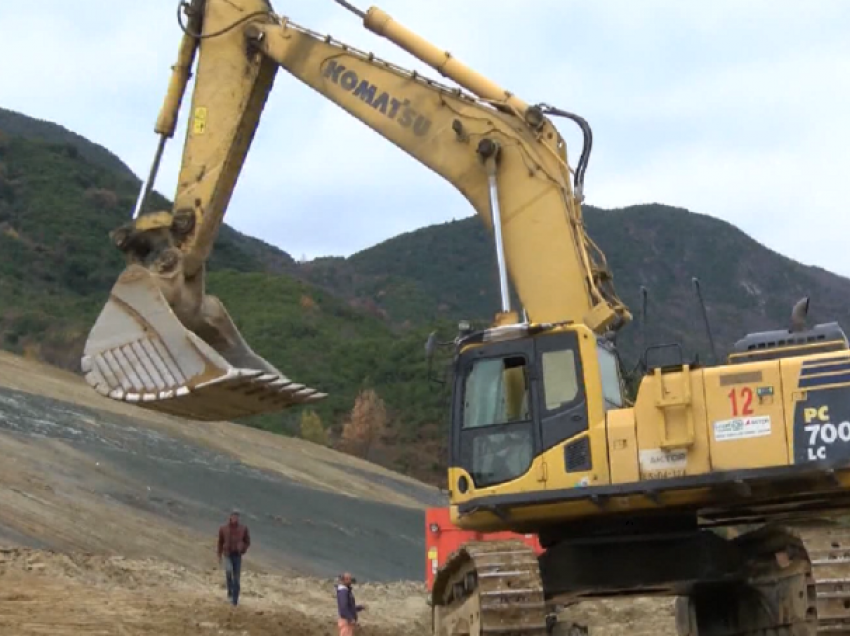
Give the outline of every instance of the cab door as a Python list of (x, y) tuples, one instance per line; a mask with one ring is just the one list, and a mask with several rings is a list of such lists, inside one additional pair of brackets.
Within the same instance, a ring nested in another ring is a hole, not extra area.
[(540, 451), (540, 431), (535, 414), (535, 377), (533, 340), (527, 338), (511, 341), (490, 343), (464, 353), (458, 362), (455, 384), (453, 414), (452, 465), (460, 467), (469, 473), (477, 489), (500, 485), (527, 475)]
[[(583, 367), (580, 352), (578, 335), (570, 331), (538, 336), (535, 340), (536, 382), (536, 422), (540, 444), (540, 452), (545, 452), (588, 431), (589, 422), (586, 394), (583, 379)], [(588, 437), (584, 436), (570, 444), (565, 445), (562, 453), (546, 465), (549, 480), (553, 480), (553, 488), (562, 485), (566, 474), (589, 470), (591, 461)]]

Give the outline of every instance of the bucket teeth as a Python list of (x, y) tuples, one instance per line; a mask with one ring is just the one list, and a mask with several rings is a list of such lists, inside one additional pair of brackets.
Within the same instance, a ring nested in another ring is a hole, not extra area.
[[(89, 336), (81, 362), (81, 368), (89, 385), (102, 395), (152, 410), (197, 420), (216, 421), (274, 412), (323, 399), (327, 395), (290, 380), (248, 347), (223, 309), (217, 324), (225, 324), (224, 332), (235, 342), (226, 354), (222, 354), (185, 327), (173, 312), (148, 271), (138, 265), (130, 265), (120, 276)], [(225, 355), (242, 363), (232, 364)]]

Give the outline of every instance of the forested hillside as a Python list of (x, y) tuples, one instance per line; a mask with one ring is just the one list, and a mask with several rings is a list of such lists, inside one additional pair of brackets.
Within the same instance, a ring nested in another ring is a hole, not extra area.
[[(373, 386), (386, 406), (388, 426), (381, 443), (371, 450), (371, 458), (425, 476), (439, 475), (441, 437), (438, 433), (440, 396), (426, 381), (424, 349), (427, 327), (397, 335), (387, 320), (297, 278), (294, 260), (285, 252), (223, 226), (209, 265), (208, 291), (221, 297), (252, 346), (294, 379), (329, 392), (329, 397), (314, 408), (324, 427), (338, 438), (360, 391)], [(0, 128), (0, 342), (3, 348), (77, 371), (85, 338), (123, 264), (121, 254), (109, 243), (108, 232), (126, 220), (134, 204), (140, 182), (129, 173), (91, 158), (109, 156), (86, 149), (86, 143), (59, 128), (55, 140), (40, 122), (39, 136), (21, 137)], [(250, 424), (289, 434), (299, 434), (301, 410), (250, 420)], [(157, 194), (148, 208), (171, 205)], [(31, 130), (26, 121), (12, 130)]]
[[(437, 328), (446, 339), (460, 318), (486, 322), (498, 306), (495, 259), (490, 235), (474, 217), (404, 234), (348, 258), (331, 257), (298, 264), (284, 251), (223, 226), (210, 263), (209, 291), (221, 297), (251, 346), (295, 380), (331, 393), (302, 423), (303, 410), (247, 422), (286, 434), (304, 434), (323, 443), (343, 444), (355, 428), (355, 402), (360, 395), (359, 414), (371, 403), (387, 426), (376, 442), (350, 450), (421, 477), (440, 480), (444, 454), (444, 394), (427, 382), (423, 347), (428, 331)], [(107, 234), (130, 216), (140, 182), (114, 154), (59, 126), (0, 109), (0, 347), (77, 371), (84, 339), (123, 263)], [(748, 331), (786, 327), (791, 305), (803, 295), (811, 295), (813, 321), (836, 320), (847, 326), (850, 315), (850, 281), (820, 269), (803, 266), (764, 247), (729, 224), (710, 217), (660, 205), (641, 205), (618, 210), (584, 209), (589, 233), (607, 255), (620, 294), (637, 316), (641, 284), (650, 291), (648, 342), (681, 341), (687, 354), (707, 355), (708, 347), (691, 279), (699, 276), (720, 353)], [(628, 364), (637, 356), (636, 326), (628, 327), (620, 340)], [(149, 207), (170, 206), (166, 199), (157, 194)]]
[[(585, 219), (589, 234), (607, 256), (619, 295), (638, 317), (640, 310), (640, 286), (648, 287), (648, 342), (681, 342), (689, 355), (700, 351), (704, 360), (709, 348), (692, 278), (699, 277), (719, 355), (747, 332), (787, 327), (792, 305), (804, 295), (812, 297), (810, 312), (812, 322), (837, 320), (843, 325), (850, 325), (850, 280), (819, 268), (802, 265), (763, 246), (727, 222), (681, 209), (652, 203), (608, 211), (585, 205)], [(327, 286), (342, 295), (349, 294), (371, 303), (397, 321), (415, 324), (437, 318), (487, 318), (499, 305), (495, 254), (490, 234), (475, 217), (424, 228), (398, 237), (345, 259), (337, 258), (321, 259), (302, 266), (307, 279)], [(626, 356), (637, 356), (637, 324), (627, 328), (621, 341)]]

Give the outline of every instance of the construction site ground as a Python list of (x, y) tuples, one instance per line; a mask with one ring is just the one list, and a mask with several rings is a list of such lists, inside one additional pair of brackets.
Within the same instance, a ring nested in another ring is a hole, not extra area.
[[(430, 634), (430, 614), (424, 582), (424, 507), (446, 504), (440, 491), (369, 463), (319, 446), (225, 422), (194, 423), (149, 413), (100, 398), (75, 375), (0, 352), (0, 636), (92, 634), (116, 636), (206, 634), (314, 636), (336, 633), (333, 576), (346, 568), (358, 577), (357, 600), (369, 606), (362, 619), (362, 636), (413, 636)], [(591, 635), (626, 634), (661, 636), (674, 633), (671, 600), (634, 599), (629, 601), (584, 603), (562, 617), (591, 626)], [(239, 507), (255, 541), (244, 563), (242, 603), (235, 610), (226, 601), (223, 572), (215, 560), (216, 531), (233, 505)]]

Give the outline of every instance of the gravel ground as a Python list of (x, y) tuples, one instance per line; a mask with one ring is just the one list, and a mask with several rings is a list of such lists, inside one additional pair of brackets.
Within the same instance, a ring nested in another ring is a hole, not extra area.
[[(156, 559), (133, 560), (118, 556), (110, 557), (0, 549), (0, 636), (75, 636), (79, 635), (152, 636), (336, 636), (336, 610), (333, 581), (325, 579), (283, 577), (245, 572), (239, 608), (227, 605), (220, 571), (193, 571)], [(430, 617), (423, 584), (399, 583), (390, 585), (374, 584), (356, 586), (357, 601), (369, 607), (361, 616), (360, 636), (430, 636)]]
[[(129, 559), (122, 556), (103, 557), (80, 554), (57, 554), (44, 551), (0, 549), (0, 636), (75, 636), (79, 634), (129, 636), (201, 635), (210, 636), (336, 636), (333, 581), (306, 577), (298, 578), (245, 572), (240, 605), (235, 611), (225, 603), (220, 571), (212, 569), (203, 571), (191, 570), (157, 559)], [(375, 583), (355, 586), (357, 602), (368, 606), (361, 616), (360, 636), (431, 636), (430, 615), (423, 583), (403, 582), (388, 584)], [(675, 636), (671, 599), (633, 599), (629, 600), (586, 602), (561, 614), (564, 628), (557, 629), (553, 636), (570, 636), (566, 628), (572, 621), (589, 627), (590, 636)]]

